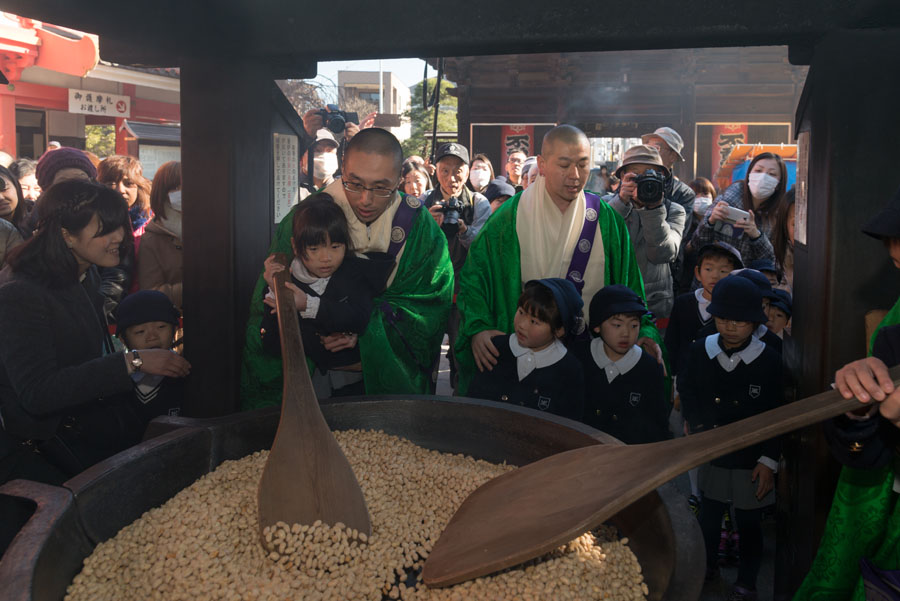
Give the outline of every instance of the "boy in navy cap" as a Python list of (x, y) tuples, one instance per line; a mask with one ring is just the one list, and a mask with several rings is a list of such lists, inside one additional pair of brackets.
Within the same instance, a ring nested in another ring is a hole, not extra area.
[(494, 369), (476, 372), (468, 392), (471, 397), (511, 403), (581, 421), (583, 406), (584, 388), (581, 364), (562, 342), (567, 336), (580, 333), (584, 328), (582, 315), (583, 302), (575, 286), (567, 280), (555, 278), (528, 281), (519, 299), (514, 321), (515, 330), (513, 334), (496, 336), (490, 340), (500, 352)]
[(774, 296), (771, 300), (768, 307), (768, 313), (769, 319), (766, 326), (770, 332), (783, 339), (785, 338), (786, 330), (790, 322), (792, 315), (792, 297), (787, 291), (779, 289), (773, 289)]
[[(164, 293), (154, 290), (141, 290), (124, 298), (118, 305), (116, 313), (116, 335), (128, 349), (172, 349), (176, 330), (179, 323), (179, 312)], [(182, 406), (184, 394), (184, 379), (158, 376), (136, 371), (132, 374), (134, 393), (134, 401), (131, 405), (138, 423), (136, 427), (142, 436), (148, 422), (159, 415), (179, 415)]]
[(777, 269), (773, 260), (763, 258), (765, 259), (756, 259), (747, 265), (748, 268), (761, 272), (769, 281), (772, 287), (777, 286), (780, 282), (779, 274)]
[[(697, 433), (753, 416), (776, 407), (781, 401), (781, 356), (753, 334), (757, 327), (768, 319), (762, 308), (762, 296), (757, 286), (745, 278), (730, 275), (718, 283), (714, 289), (708, 312), (714, 317), (717, 333), (692, 343), (686, 364), (678, 379), (678, 387), (685, 419), (690, 433)], [(780, 452), (780, 441), (773, 439), (724, 456), (700, 467), (700, 487), (705, 497), (699, 515), (707, 552), (707, 578), (712, 579), (718, 575), (716, 563), (722, 515), (727, 511), (729, 499), (734, 504), (741, 545), (741, 553), (737, 579), (731, 599), (756, 599), (756, 582), (762, 554), (762, 533), (760, 522), (762, 509), (774, 503), (774, 477)]]
[(608, 285), (595, 294), (590, 305), (590, 330), (593, 337), (589, 344), (580, 343), (577, 354), (581, 357), (585, 375), (585, 401), (584, 422), (629, 444), (649, 443), (671, 438), (668, 426), (668, 417), (671, 406), (666, 399), (663, 370), (657, 359), (636, 346), (641, 319), (648, 312), (642, 300), (631, 288), (621, 285)]

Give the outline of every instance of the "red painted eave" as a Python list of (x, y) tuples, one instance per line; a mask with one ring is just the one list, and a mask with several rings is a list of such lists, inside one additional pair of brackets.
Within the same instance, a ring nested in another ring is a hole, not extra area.
[(99, 45), (97, 36), (56, 26), (50, 26), (61, 32), (49, 31), (43, 23), (8, 13), (0, 13), (0, 68), (10, 81), (19, 80), (24, 69), (30, 66), (37, 66), (65, 74), (83, 77), (99, 63)]

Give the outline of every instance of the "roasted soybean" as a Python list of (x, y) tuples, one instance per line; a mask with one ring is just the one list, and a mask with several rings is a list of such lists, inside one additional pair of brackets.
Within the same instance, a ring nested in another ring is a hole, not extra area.
[(442, 530), (462, 501), (478, 486), (512, 467), (424, 449), (400, 438), (373, 431), (334, 432), (361, 483), (374, 529), (371, 538), (341, 524), (277, 524), (264, 530), (265, 546), (260, 545), (255, 497), (267, 454), (261, 451), (237, 461), (228, 461), (178, 494), (161, 507), (153, 509), (95, 549), (69, 587), (66, 601), (211, 599), (259, 601), (304, 599), (322, 601), (401, 599), (405, 600), (554, 599), (627, 601), (645, 598), (647, 591), (639, 564), (624, 539), (618, 540), (614, 529), (605, 527), (582, 536), (541, 559), (491, 577), (485, 577), (443, 589), (429, 589), (408, 574), (419, 571)]

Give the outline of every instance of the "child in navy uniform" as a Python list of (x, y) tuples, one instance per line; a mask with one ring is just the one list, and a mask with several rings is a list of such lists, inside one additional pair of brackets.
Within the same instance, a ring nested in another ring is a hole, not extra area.
[[(360, 257), (354, 253), (348, 223), (343, 211), (328, 194), (319, 193), (306, 199), (294, 214), (291, 241), (294, 257), (290, 266), (291, 281), (286, 284), (293, 293), (294, 303), (297, 308), (304, 351), (312, 360), (327, 383), (321, 383), (314, 379), (320, 399), (342, 390), (340, 394), (364, 393), (360, 368), (360, 355), (358, 343), (333, 353), (326, 348), (322, 338), (338, 335), (356, 337), (366, 330), (373, 308), (373, 298), (383, 291), (394, 264), (392, 257), (386, 253), (372, 252)], [(269, 353), (280, 355), (281, 349), (274, 295), (271, 291), (274, 274), (285, 269), (271, 255), (265, 262), (264, 278), (270, 288), (263, 302), (273, 309), (264, 313), (261, 325), (263, 348)]]
[(774, 298), (772, 298), (769, 304), (768, 309), (769, 320), (766, 325), (769, 331), (776, 335), (783, 340), (789, 335), (788, 330), (792, 315), (792, 298), (789, 292), (781, 289), (773, 289)]
[(589, 325), (593, 340), (579, 344), (576, 352), (581, 358), (584, 370), (586, 395), (583, 422), (615, 437), (628, 444), (649, 443), (671, 438), (668, 426), (668, 417), (671, 407), (665, 396), (663, 368), (656, 359), (636, 345), (642, 316), (648, 313), (643, 301), (631, 288), (621, 285), (609, 285), (598, 291), (591, 300)]
[(564, 346), (563, 340), (570, 334), (576, 334), (584, 328), (582, 315), (583, 302), (575, 286), (569, 281), (557, 277), (530, 281), (525, 284), (514, 319), (515, 332), (510, 335), (495, 336), (491, 341), (500, 352), (493, 370), (476, 373), (469, 390), (471, 397), (511, 403), (577, 420), (582, 418), (584, 390), (581, 362)]
[[(179, 311), (164, 293), (154, 290), (142, 290), (125, 297), (116, 308), (116, 335), (127, 349), (173, 349), (176, 330), (179, 324)], [(133, 428), (134, 435), (133, 444), (139, 442), (149, 421), (156, 417), (164, 415), (176, 416), (180, 414), (184, 396), (184, 379), (146, 374), (137, 370), (132, 376), (134, 390), (133, 401), (127, 405), (132, 409), (137, 421)]]
[[(730, 275), (715, 286), (709, 308), (718, 332), (692, 344), (687, 362), (677, 381), (685, 419), (692, 434), (744, 419), (779, 406), (781, 397), (781, 355), (752, 334), (767, 318), (762, 309), (762, 296), (757, 286), (745, 278)], [(733, 501), (741, 547), (737, 581), (730, 600), (756, 599), (756, 582), (762, 555), (762, 531), (760, 525), (762, 509), (774, 503), (774, 477), (780, 452), (780, 441), (773, 439), (714, 460), (700, 468), (700, 487), (704, 496), (699, 516), (707, 551), (707, 577), (712, 580), (717, 574), (716, 562), (722, 516), (727, 511), (729, 500)]]
[(697, 290), (680, 295), (676, 298), (665, 335), (665, 344), (668, 351), (670, 364), (675, 374), (679, 373), (691, 343), (696, 339), (701, 328), (712, 323), (712, 318), (707, 311), (713, 289), (717, 282), (735, 270), (743, 267), (740, 253), (732, 246), (723, 242), (715, 242), (703, 246), (699, 251), (694, 275), (701, 285)]

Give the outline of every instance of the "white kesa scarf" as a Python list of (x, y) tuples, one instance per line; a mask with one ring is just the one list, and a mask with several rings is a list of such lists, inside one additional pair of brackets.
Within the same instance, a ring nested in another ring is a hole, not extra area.
[[(583, 190), (568, 207), (564, 213), (554, 204), (547, 191), (544, 176), (539, 176), (522, 194), (518, 206), (516, 229), (520, 247), (521, 280), (523, 284), (530, 280), (554, 277), (565, 278), (584, 223), (586, 205)], [(588, 301), (605, 285), (605, 256), (599, 223), (592, 243), (592, 251), (583, 278), (585, 283), (581, 296)], [(585, 321), (589, 319), (589, 301), (584, 306)]]
[(567, 350), (565, 346), (560, 340), (556, 339), (548, 347), (536, 352), (527, 347), (523, 347), (518, 343), (515, 332), (510, 335), (509, 342), (510, 349), (512, 353), (517, 359), (517, 372), (519, 381), (521, 381), (536, 369), (547, 367), (556, 363), (562, 359), (566, 354)]
[[(394, 217), (402, 201), (399, 192), (395, 192), (387, 209), (374, 221), (367, 225), (359, 220), (348, 203), (341, 180), (337, 179), (326, 187), (324, 191), (332, 196), (344, 212), (349, 224), (350, 233), (356, 252), (360, 254), (367, 252), (387, 252), (391, 242), (392, 225)], [(395, 264), (385, 287), (390, 287), (396, 274), (397, 266), (399, 266), (401, 257), (405, 249), (405, 242), (395, 258)]]

